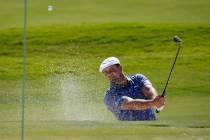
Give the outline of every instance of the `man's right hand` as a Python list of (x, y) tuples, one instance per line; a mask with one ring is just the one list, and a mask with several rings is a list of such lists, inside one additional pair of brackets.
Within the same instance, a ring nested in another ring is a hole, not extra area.
[(156, 96), (154, 100), (153, 101), (155, 109), (156, 108), (160, 108), (165, 105), (165, 97), (161, 96)]

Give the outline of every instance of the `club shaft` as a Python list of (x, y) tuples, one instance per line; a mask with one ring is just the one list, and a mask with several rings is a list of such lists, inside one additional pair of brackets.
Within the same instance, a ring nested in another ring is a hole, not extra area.
[(181, 47), (180, 43), (179, 46), (178, 50), (176, 54), (176, 56), (172, 65), (168, 78), (165, 86), (161, 96), (163, 96), (164, 97), (166, 93), (166, 91), (169, 81), (170, 81), (172, 72), (176, 63), (177, 58)]
[[(176, 56), (172, 65), (168, 78), (165, 86), (161, 96), (163, 97), (166, 96), (166, 91), (169, 81), (170, 81), (172, 72), (176, 63), (177, 58), (181, 47), (181, 44), (179, 44), (178, 52), (177, 50)], [(156, 113), (159, 113), (164, 107), (163, 105), (161, 108), (158, 108), (156, 109)]]

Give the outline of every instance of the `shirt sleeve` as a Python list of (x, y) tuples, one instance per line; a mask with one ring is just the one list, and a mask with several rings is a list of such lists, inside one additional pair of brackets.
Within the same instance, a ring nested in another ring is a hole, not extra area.
[(137, 81), (137, 82), (140, 86), (141, 87), (145, 86), (146, 85), (152, 85), (148, 78), (145, 76), (141, 74), (137, 74), (136, 73), (135, 78)]

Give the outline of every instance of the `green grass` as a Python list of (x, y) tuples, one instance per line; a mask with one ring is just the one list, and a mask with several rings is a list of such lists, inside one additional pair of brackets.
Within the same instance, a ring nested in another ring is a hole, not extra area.
[[(160, 125), (157, 123), (150, 124), (150, 123), (147, 124), (139, 122), (132, 123), (118, 122), (109, 123), (91, 122), (68, 122), (62, 121), (58, 122), (54, 121), (52, 122), (43, 122), (35, 123), (37, 122), (32, 122), (26, 126), (27, 130), (26, 139), (36, 140), (34, 139), (47, 140), (55, 139), (62, 140), (66, 139), (87, 140), (101, 140), (108, 139), (115, 140), (115, 139), (119, 140), (123, 139), (124, 140), (131, 139), (135, 140), (142, 139), (171, 139), (173, 140), (178, 139), (182, 140), (189, 139), (195, 140), (200, 139), (209, 139), (210, 134), (208, 129), (198, 128), (193, 128), (173, 127), (165, 125)], [(5, 139), (9, 139), (4, 134), (0, 136)], [(14, 132), (10, 132), (11, 136), (15, 136)], [(17, 123), (13, 123), (13, 127), (17, 125)], [(6, 122), (4, 125), (5, 126), (9, 125)]]
[[(167, 72), (176, 52), (177, 48), (171, 41), (171, 37), (175, 34), (182, 36), (184, 40), (184, 47), (180, 56), (180, 63), (177, 69), (180, 67), (192, 67), (198, 70), (199, 74), (203, 75), (202, 71), (208, 70), (207, 64), (209, 59), (209, 40), (208, 42), (210, 26), (196, 25), (187, 26), (189, 25), (152, 25), (154, 24), (147, 25), (135, 23), (131, 24), (107, 24), (97, 25), (71, 26), (56, 26), (28, 29), (28, 36), (27, 40), (28, 48), (28, 63), (29, 72), (28, 70), (29, 77), (40, 75), (51, 74), (48, 72), (56, 73), (56, 71), (63, 73), (90, 74), (97, 73), (96, 70), (101, 60), (107, 56), (116, 55), (122, 59), (122, 63), (125, 59), (134, 62), (130, 64), (127, 62), (125, 69), (130, 73), (132, 68), (136, 66), (136, 71), (142, 70), (154, 67), (157, 69), (163, 69), (165, 65)], [(23, 37), (21, 29), (8, 29), (6, 30), (2, 30), (0, 35), (1, 39), (0, 43), (1, 47), (2, 65), (5, 65), (0, 76), (2, 78), (14, 78), (13, 74), (17, 75), (14, 71), (21, 69)], [(57, 67), (61, 64), (63, 71), (58, 71), (53, 68), (41, 69), (47, 64)], [(7, 67), (12, 73), (7, 73), (7, 77), (2, 74)], [(79, 67), (77, 63), (85, 63), (84, 67)], [(91, 63), (87, 63), (88, 59), (94, 59)], [(9, 59), (12, 64), (3, 62), (8, 62)], [(72, 65), (64, 67), (65, 66), (62, 65)], [(90, 69), (85, 67), (93, 67)], [(15, 63), (19, 65), (12, 65)]]
[[(210, 75), (209, 70), (210, 54), (209, 50), (210, 26), (202, 24), (153, 24), (131, 23), (111, 23), (107, 24), (67, 25), (48, 26), (28, 28), (27, 47), (27, 84), (26, 107), (26, 138), (31, 140), (36, 139), (80, 139), (137, 139), (141, 138), (154, 139), (197, 139), (210, 139), (210, 113), (209, 109), (210, 95), (209, 79)], [(104, 78), (98, 71), (98, 66), (103, 59), (109, 56), (115, 56), (119, 57), (126, 73), (126, 74), (143, 73), (150, 79), (160, 93), (164, 85), (174, 57), (178, 47), (171, 40), (172, 36), (178, 34), (184, 41), (172, 78), (168, 88), (167, 105), (164, 111), (158, 114), (158, 121), (154, 122), (117, 122), (110, 112), (108, 112), (103, 103), (103, 97), (108, 84)], [(0, 30), (0, 44), (1, 48), (0, 55), (0, 109), (1, 113), (0, 118), (0, 139), (18, 139), (19, 133), (19, 117), (20, 107), (19, 101), (21, 90), (22, 47), (23, 45), (22, 36), (22, 29), (18, 28)]]
[[(38, 0), (34, 1), (28, 1), (28, 26), (39, 26), (57, 24), (72, 24), (95, 23), (122, 22), (130, 22), (153, 23), (210, 23), (210, 0), (169, 0), (158, 0), (160, 1), (152, 0), (131, 0), (133, 1), (125, 0), (93, 0), (89, 1), (79, 0), (64, 0), (60, 1), (46, 0)], [(1, 0), (0, 10), (0, 18), (1, 24), (0, 28), (23, 27), (23, 6), (24, 2), (17, 0)], [(46, 11), (49, 4), (53, 5), (55, 10), (51, 12)]]

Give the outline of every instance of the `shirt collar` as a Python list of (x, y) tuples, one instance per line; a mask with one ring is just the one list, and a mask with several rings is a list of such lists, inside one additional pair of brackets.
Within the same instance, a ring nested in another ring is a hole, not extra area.
[(131, 83), (132, 81), (130, 77), (126, 76), (127, 81), (128, 79), (128, 84), (126, 85), (117, 84), (113, 82), (110, 82), (110, 87), (113, 88), (121, 88), (128, 87)]

